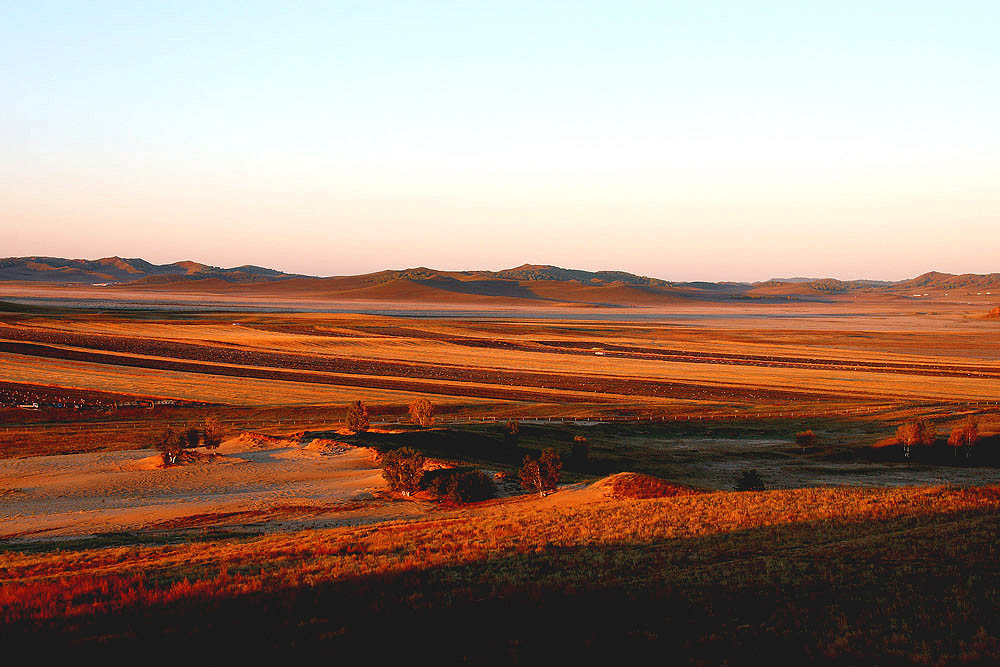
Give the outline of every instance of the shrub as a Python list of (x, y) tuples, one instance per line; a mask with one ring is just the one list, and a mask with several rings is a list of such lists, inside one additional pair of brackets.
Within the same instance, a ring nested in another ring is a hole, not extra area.
[(424, 456), (419, 452), (407, 447), (382, 453), (379, 457), (378, 461), (383, 470), (382, 475), (392, 490), (408, 496), (419, 489), (423, 474)]
[(559, 480), (562, 463), (557, 452), (550, 448), (543, 451), (538, 461), (529, 456), (525, 456), (520, 473), (521, 486), (528, 491), (537, 491), (541, 497), (547, 492), (555, 490)]
[(817, 439), (816, 434), (810, 429), (796, 433), (795, 438), (796, 444), (803, 449), (815, 446)]
[(495, 483), (488, 475), (477, 469), (468, 469), (457, 468), (434, 471), (433, 477), (428, 485), (429, 491), (440, 499), (455, 503), (468, 503), (491, 499), (496, 497), (497, 491)]
[(184, 443), (184, 448), (187, 449), (197, 447), (199, 442), (201, 442), (201, 432), (195, 426), (190, 426), (182, 431), (180, 436)]
[(755, 469), (749, 469), (743, 471), (737, 478), (735, 486), (735, 491), (765, 491), (765, 486), (764, 481)]
[(418, 424), (422, 427), (426, 427), (431, 426), (434, 422), (434, 415), (433, 417), (434, 408), (433, 404), (426, 398), (419, 398), (409, 405), (409, 413), (414, 423)]
[(347, 412), (346, 421), (348, 429), (355, 433), (365, 432), (369, 429), (370, 425), (367, 408), (363, 401), (355, 400), (350, 406)]

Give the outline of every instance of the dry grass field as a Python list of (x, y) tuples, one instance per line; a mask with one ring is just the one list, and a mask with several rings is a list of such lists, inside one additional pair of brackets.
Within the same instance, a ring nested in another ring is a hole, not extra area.
[[(997, 546), (1000, 473), (1000, 366), (995, 323), (952, 305), (879, 303), (736, 305), (668, 310), (430, 314), (413, 309), (390, 314), (9, 308), (0, 314), (0, 635), (4, 647), (31, 646), (122, 659), (139, 654), (209, 663), (322, 654), (396, 664), (416, 656), (447, 663), (615, 663), (662, 655), (700, 664), (807, 661), (896, 664), (990, 663), (999, 659)], [(463, 506), (390, 492), (375, 456), (402, 446), (424, 453), (431, 467), (466, 466), (485, 471), (501, 485), (500, 498)], [(184, 428), (215, 417), (225, 432), (222, 448), (198, 453), (184, 465), (167, 467), (149, 442), (166, 427)], [(522, 459), (552, 447), (563, 459), (561, 489), (545, 497), (520, 492), (516, 480)], [(935, 420), (939, 437), (905, 460), (893, 435), (899, 423), (919, 418)], [(945, 444), (949, 430), (976, 417), (981, 437), (972, 458)], [(343, 427), (347, 405), (359, 399), (367, 403), (373, 429), (354, 434)], [(435, 405), (436, 426), (408, 426), (407, 406), (423, 396)], [(756, 470), (768, 492), (732, 492), (738, 474)], [(809, 429), (817, 441), (798, 445), (795, 434)], [(572, 453), (582, 438), (588, 445), (585, 459)], [(509, 419), (520, 425), (513, 441), (504, 426)]]
[(917, 663), (992, 662), (1000, 658), (997, 621), (998, 493), (996, 489), (806, 490), (757, 493), (724, 492), (642, 500), (607, 498), (598, 487), (432, 514), (421, 520), (254, 537), (195, 535), (185, 541), (148, 535), (146, 543), (113, 536), (0, 556), (2, 631), (8, 651), (29, 644), (40, 658), (60, 649), (117, 658), (144, 652), (166, 660), (194, 654), (203, 662), (327, 655), (385, 663), (404, 661), (416, 651), (444, 662), (540, 664), (567, 661), (611, 663), (668, 654), (680, 662), (757, 664), (762, 655), (772, 661)]

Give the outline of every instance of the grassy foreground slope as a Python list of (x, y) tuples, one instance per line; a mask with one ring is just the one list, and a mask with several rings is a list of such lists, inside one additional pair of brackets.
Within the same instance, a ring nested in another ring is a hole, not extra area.
[(195, 664), (315, 653), (333, 660), (364, 653), (368, 662), (583, 663), (615, 663), (636, 654), (684, 662), (733, 663), (793, 660), (896, 663), (991, 662), (1000, 659), (998, 488), (952, 489), (939, 487), (894, 489), (806, 489), (757, 493), (720, 492), (643, 500), (605, 498), (598, 490), (562, 491), (545, 499), (521, 498), (439, 513), (433, 519), (257, 537), (229, 538), (189, 535), (195, 541), (143, 546), (35, 548), (0, 553), (0, 643), (12, 650), (25, 643), (38, 655), (50, 650), (97, 651), (123, 659), (141, 655), (163, 660), (175, 655)]

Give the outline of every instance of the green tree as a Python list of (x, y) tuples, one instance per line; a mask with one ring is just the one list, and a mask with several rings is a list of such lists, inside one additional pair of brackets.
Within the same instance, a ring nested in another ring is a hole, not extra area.
[(218, 418), (214, 416), (208, 416), (204, 421), (202, 425), (202, 444), (207, 448), (212, 449), (216, 449), (220, 446), (224, 436), (224, 427)]

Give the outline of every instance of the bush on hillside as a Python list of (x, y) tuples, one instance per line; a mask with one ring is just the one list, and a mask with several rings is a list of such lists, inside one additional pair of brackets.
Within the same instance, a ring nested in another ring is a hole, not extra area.
[(426, 476), (426, 487), (430, 493), (442, 500), (454, 503), (465, 503), (476, 502), (495, 498), (497, 494), (497, 489), (493, 479), (478, 469), (460, 468), (442, 469), (429, 472)]
[(735, 486), (735, 491), (764, 491), (766, 487), (763, 480), (759, 474), (755, 469), (749, 469), (743, 471), (737, 478)]

